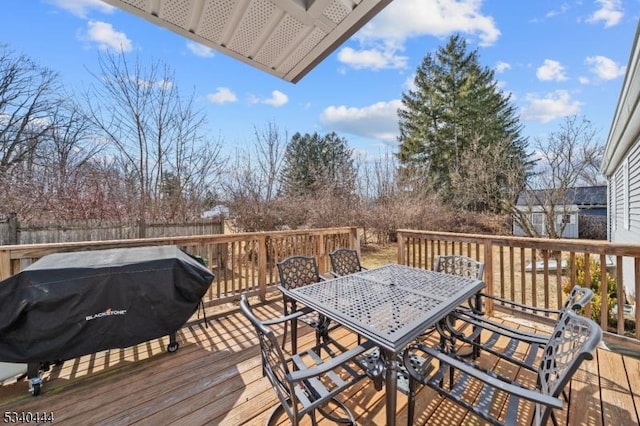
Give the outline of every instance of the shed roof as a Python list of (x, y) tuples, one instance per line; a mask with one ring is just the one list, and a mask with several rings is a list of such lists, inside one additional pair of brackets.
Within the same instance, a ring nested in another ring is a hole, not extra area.
[[(599, 186), (591, 186), (568, 188), (565, 195), (565, 204), (577, 205), (581, 207), (607, 206), (607, 185), (601, 185)], [(537, 205), (539, 200), (544, 200), (550, 197), (553, 190), (548, 189), (524, 191), (518, 197), (516, 205), (520, 206)]]
[(294, 83), (298, 81), (388, 4), (392, 0), (102, 0), (108, 3), (175, 32), (196, 42), (217, 50), (278, 77)]

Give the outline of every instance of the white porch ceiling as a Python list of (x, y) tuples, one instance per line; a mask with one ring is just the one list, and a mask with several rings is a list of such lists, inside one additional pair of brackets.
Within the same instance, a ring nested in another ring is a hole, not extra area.
[(297, 82), (388, 4), (392, 0), (102, 0), (108, 3), (175, 32), (198, 43), (205, 45), (290, 82)]

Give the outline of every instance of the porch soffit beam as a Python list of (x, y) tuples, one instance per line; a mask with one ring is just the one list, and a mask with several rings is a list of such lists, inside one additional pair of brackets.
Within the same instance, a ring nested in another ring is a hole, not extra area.
[[(290, 0), (271, 0), (275, 5), (307, 26), (315, 26), (327, 33), (331, 32), (336, 26), (336, 25), (320, 13), (314, 13), (312, 9), (304, 9), (302, 5), (300, 5), (298, 1), (294, 2)], [(325, 2), (326, 0), (316, 0), (313, 5), (321, 1)]]
[[(389, 4), (392, 0), (196, 0), (173, 3), (168, 0), (101, 0), (107, 3), (199, 43), (217, 50), (233, 58), (280, 78), (295, 83), (316, 66), (381, 10)], [(263, 17), (266, 21), (249, 39), (244, 40), (245, 44), (240, 52), (234, 45), (236, 34), (248, 13), (257, 13), (252, 5), (254, 1), (270, 2), (278, 12)], [(210, 20), (215, 18), (217, 4), (228, 7), (225, 18), (218, 20), (219, 28), (213, 33), (210, 28)], [(283, 37), (285, 29), (282, 25), (291, 25), (294, 21), (304, 27), (297, 29), (295, 34), (289, 34), (288, 42)], [(274, 49), (273, 43), (281, 43)]]
[[(252, 0), (238, 0), (237, 4), (230, 18), (229, 18), (218, 42), (222, 47), (227, 48), (227, 47), (240, 23), (248, 11), (251, 1)], [(243, 54), (238, 57), (244, 58)], [(226, 51), (234, 52), (230, 49)], [(208, 41), (203, 44), (207, 45)]]
[[(311, 50), (307, 55), (316, 58), (312, 61), (307, 63), (299, 63), (283, 76), (283, 78), (294, 83), (298, 81), (327, 57), (339, 46), (347, 40), (365, 24), (389, 4), (393, 0), (381, 0), (372, 7), (368, 9), (361, 7), (356, 7), (336, 28), (337, 32), (344, 28), (345, 30), (341, 36), (331, 40), (325, 39)], [(315, 0), (313, 7), (319, 1), (329, 1), (327, 0)]]
[(199, 27), (201, 21), (203, 9), (204, 9), (205, 0), (192, 0), (192, 6), (190, 12), (190, 16), (188, 20), (187, 30), (191, 33), (196, 33)]

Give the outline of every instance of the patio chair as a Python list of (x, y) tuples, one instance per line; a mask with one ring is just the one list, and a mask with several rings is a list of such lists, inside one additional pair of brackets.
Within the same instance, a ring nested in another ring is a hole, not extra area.
[[(459, 255), (442, 255), (437, 258), (434, 270), (438, 272), (477, 279), (479, 280), (483, 280), (484, 264), (470, 257)], [(468, 300), (469, 309), (473, 309), (480, 303), (479, 294)]]
[(336, 277), (352, 274), (363, 270), (367, 270), (367, 268), (361, 265), (357, 251), (353, 249), (342, 248), (332, 251), (329, 255), (332, 269), (330, 273)]
[[(451, 346), (455, 346), (455, 341), (459, 341), (473, 345), (473, 355), (476, 359), (482, 350), (512, 361), (526, 368), (530, 368), (534, 365), (540, 350), (544, 348), (549, 335), (542, 332), (531, 332), (510, 327), (502, 323), (488, 318), (481, 312), (465, 310), (457, 310), (447, 318), (446, 333), (450, 335)], [(568, 311), (580, 311), (590, 302), (594, 295), (593, 290), (576, 285), (572, 289), (561, 309), (536, 308), (493, 296), (482, 294), (482, 297), (487, 297), (521, 310), (529, 309), (533, 311), (542, 312), (559, 320)], [(470, 335), (466, 335), (461, 331), (470, 325), (473, 331)], [(463, 326), (457, 326), (453, 325), (456, 320), (462, 321)], [(522, 354), (519, 358), (515, 358), (516, 353)], [(505, 347), (504, 341), (508, 341)]]
[(484, 263), (477, 261), (474, 259), (466, 256), (458, 255), (442, 255), (437, 258), (435, 268), (435, 272), (440, 272), (483, 280)]
[[(567, 310), (557, 322), (555, 327), (544, 346), (544, 353), (535, 370), (535, 381), (531, 376), (520, 371), (516, 379), (511, 379), (464, 358), (435, 349), (419, 343), (409, 345), (404, 354), (405, 366), (410, 376), (410, 390), (408, 414), (408, 423), (412, 425), (415, 408), (415, 389), (418, 384), (429, 386), (443, 396), (452, 400), (483, 419), (495, 425), (509, 425), (522, 424), (524, 418), (531, 413), (531, 406), (527, 401), (534, 404), (533, 416), (530, 423), (537, 425), (546, 425), (550, 418), (556, 426), (557, 420), (553, 410), (563, 408), (563, 402), (560, 395), (583, 361), (593, 359), (593, 353), (601, 340), (602, 332), (598, 324), (587, 318), (580, 316), (572, 310)], [(429, 360), (419, 365), (412, 362), (417, 355)], [(526, 381), (535, 382), (535, 385), (528, 385)], [(444, 379), (448, 374), (449, 380)]]
[(281, 323), (287, 323), (294, 317), (302, 315), (300, 311), (280, 318), (264, 321), (259, 320), (255, 315), (244, 293), (240, 302), (241, 310), (253, 325), (259, 339), (263, 369), (279, 399), (280, 403), (272, 412), (266, 423), (267, 425), (276, 424), (279, 417), (285, 412), (293, 425), (297, 425), (305, 415), (311, 416), (312, 424), (316, 425), (316, 411), (326, 418), (335, 422), (355, 425), (354, 414), (336, 397), (341, 393), (367, 376), (367, 372), (360, 362), (360, 357), (373, 347), (370, 343), (348, 350), (329, 338), (320, 344), (320, 354), (312, 349), (285, 358), (274, 333), (270, 326)]
[[(470, 257), (459, 255), (442, 255), (437, 258), (434, 270), (436, 272), (444, 273), (483, 280), (484, 263), (477, 261)], [(457, 309), (462, 309), (471, 310), (476, 308), (474, 307), (480, 303), (479, 295), (476, 295), (468, 300), (468, 307), (462, 307)], [(437, 329), (443, 334), (442, 324), (439, 323), (425, 331), (419, 339), (423, 339)], [(449, 324), (453, 323), (452, 319), (448, 318)], [(444, 340), (440, 343), (444, 346)]]
[[(289, 290), (326, 280), (326, 278), (319, 274), (316, 258), (312, 256), (299, 256), (298, 255), (288, 257), (276, 264), (279, 272), (280, 284), (285, 289)], [(321, 339), (328, 334), (329, 320), (308, 308), (302, 308), (303, 316), (294, 316), (291, 320), (291, 353), (297, 352), (297, 323), (298, 319), (315, 329), (316, 335), (316, 346), (318, 346)], [(285, 316), (298, 311), (297, 302), (283, 293), (284, 314)], [(285, 321), (282, 348), (284, 349), (286, 343), (288, 325)]]

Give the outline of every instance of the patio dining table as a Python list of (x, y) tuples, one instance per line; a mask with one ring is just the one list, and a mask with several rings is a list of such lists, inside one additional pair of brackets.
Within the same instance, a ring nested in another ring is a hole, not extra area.
[(386, 425), (391, 426), (396, 424), (398, 356), (409, 343), (469, 298), (484, 288), (485, 284), (481, 280), (447, 274), (396, 264), (390, 264), (384, 266), (289, 290), (281, 289), (287, 295), (339, 324), (348, 328), (378, 345), (384, 361), (386, 412)]

